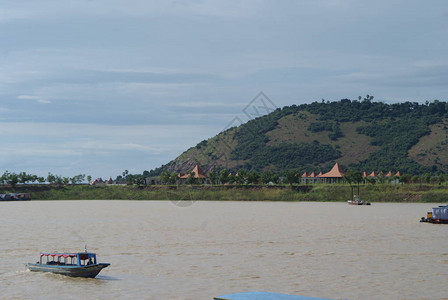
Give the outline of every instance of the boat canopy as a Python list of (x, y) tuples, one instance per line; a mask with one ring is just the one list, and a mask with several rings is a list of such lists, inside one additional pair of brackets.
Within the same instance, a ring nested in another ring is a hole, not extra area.
[(45, 256), (58, 257), (62, 257), (66, 258), (71, 257), (77, 257), (79, 254), (80, 259), (85, 260), (90, 259), (88, 258), (93, 258), (97, 255), (94, 253), (88, 253), (82, 252), (80, 253), (40, 253), (41, 258), (42, 257)]
[(60, 257), (65, 257), (65, 258), (69, 257), (76, 257), (76, 254), (69, 253), (71, 254), (65, 253), (42, 253), (40, 254), (41, 258), (43, 256)]

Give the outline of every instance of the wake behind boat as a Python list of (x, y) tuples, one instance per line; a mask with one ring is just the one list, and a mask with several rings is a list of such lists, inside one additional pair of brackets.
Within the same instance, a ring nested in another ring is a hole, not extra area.
[(102, 269), (108, 267), (110, 263), (98, 263), (97, 258), (95, 253), (86, 252), (74, 253), (59, 253), (56, 252), (52, 253), (40, 253), (40, 260), (36, 263), (27, 263), (26, 266), (30, 271), (49, 272), (74, 277), (94, 278), (99, 274)]

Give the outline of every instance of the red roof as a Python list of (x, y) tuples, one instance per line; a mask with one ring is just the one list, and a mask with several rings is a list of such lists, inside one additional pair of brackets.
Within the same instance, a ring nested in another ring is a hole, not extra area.
[(315, 172), (313, 172), (308, 176), (312, 178), (316, 177)]
[(308, 177), (308, 173), (306, 172), (305, 171), (301, 177), (303, 178)]
[(377, 177), (377, 175), (375, 171), (371, 171), (373, 172), (367, 176), (369, 177)]
[(364, 171), (362, 176), (365, 177), (367, 177), (368, 176), (366, 171)]
[[(207, 178), (207, 177), (201, 168), (197, 165), (193, 168), (192, 172), (194, 173), (194, 178)], [(179, 173), (179, 177), (182, 178), (188, 178), (190, 177), (190, 173), (189, 173), (182, 176)]]
[(343, 169), (340, 167), (338, 163), (335, 163), (335, 164), (332, 169), (328, 172), (320, 176), (320, 177), (329, 178), (341, 178), (343, 177), (345, 173)]
[(398, 172), (393, 176), (400, 177), (401, 177), (401, 172), (400, 171), (396, 171)]
[(392, 177), (392, 172), (390, 171), (384, 176), (387, 177)]

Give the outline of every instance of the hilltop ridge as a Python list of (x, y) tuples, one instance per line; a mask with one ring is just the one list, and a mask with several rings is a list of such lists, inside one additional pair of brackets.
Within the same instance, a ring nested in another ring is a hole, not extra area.
[(292, 105), (277, 109), (269, 114), (259, 117), (237, 127), (231, 128), (197, 144), (170, 162), (152, 171), (151, 175), (158, 175), (164, 170), (183, 173), (189, 172), (197, 163), (207, 172), (214, 168), (234, 170), (241, 168), (260, 171), (270, 171), (280, 173), (287, 169), (298, 169), (309, 172), (329, 170), (336, 160), (345, 168), (354, 168), (360, 170), (369, 170), (398, 171), (414, 174), (446, 171), (448, 164), (448, 103), (436, 100), (422, 104), (411, 102), (389, 104), (371, 101), (373, 97), (367, 97), (362, 100), (343, 99), (335, 102), (314, 102), (310, 104)]

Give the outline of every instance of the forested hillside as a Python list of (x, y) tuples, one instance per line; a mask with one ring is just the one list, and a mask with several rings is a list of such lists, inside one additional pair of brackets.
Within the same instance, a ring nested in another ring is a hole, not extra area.
[(412, 174), (446, 171), (448, 164), (448, 132), (447, 121), (448, 103), (436, 100), (422, 104), (414, 102), (407, 102), (392, 104), (371, 101), (373, 97), (368, 96), (361, 100), (353, 100), (345, 99), (334, 102), (314, 102), (310, 104), (294, 105), (280, 108), (269, 114), (250, 121), (236, 128), (232, 128), (198, 144), (167, 164), (150, 172), (154, 176), (164, 170), (187, 173), (197, 163), (206, 171), (225, 168), (235, 171), (240, 168), (259, 171), (271, 171), (279, 173), (287, 169), (297, 169), (310, 172), (328, 171), (336, 160), (344, 167), (370, 171), (399, 171)]

